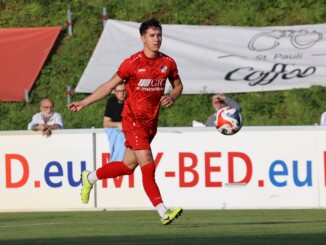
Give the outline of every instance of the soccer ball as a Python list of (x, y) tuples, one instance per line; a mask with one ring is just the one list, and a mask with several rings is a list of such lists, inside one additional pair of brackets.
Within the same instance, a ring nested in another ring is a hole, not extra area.
[(230, 107), (225, 107), (216, 112), (214, 118), (214, 122), (215, 126), (220, 133), (226, 135), (233, 135), (235, 134), (241, 129), (243, 121), (242, 122), (242, 117), (241, 113), (237, 109)]

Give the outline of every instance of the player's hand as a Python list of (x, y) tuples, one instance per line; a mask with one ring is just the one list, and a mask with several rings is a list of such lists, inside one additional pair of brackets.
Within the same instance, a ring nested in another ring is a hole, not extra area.
[(67, 105), (67, 108), (74, 112), (77, 112), (81, 110), (85, 107), (83, 103), (80, 101), (75, 101), (77, 102), (73, 102)]
[(167, 107), (167, 108), (172, 106), (173, 105), (175, 100), (170, 96), (162, 96), (160, 100), (161, 105)]

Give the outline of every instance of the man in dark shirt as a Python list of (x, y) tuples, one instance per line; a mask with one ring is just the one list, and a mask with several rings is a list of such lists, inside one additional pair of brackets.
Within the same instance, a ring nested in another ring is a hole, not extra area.
[(112, 128), (116, 127), (122, 130), (122, 122), (121, 124), (122, 119), (121, 115), (124, 103), (124, 101), (126, 97), (126, 91), (125, 84), (121, 82), (114, 90), (114, 95), (116, 96), (111, 96), (108, 100), (106, 105), (105, 112), (103, 120), (103, 127), (106, 128)]
[(115, 161), (122, 161), (125, 150), (124, 141), (125, 143), (125, 138), (122, 132), (122, 119), (121, 114), (123, 109), (124, 101), (126, 97), (126, 90), (125, 85), (122, 81), (114, 90), (114, 96), (109, 97), (106, 105), (105, 112), (103, 120), (103, 124), (104, 130), (108, 137), (110, 148), (110, 162)]

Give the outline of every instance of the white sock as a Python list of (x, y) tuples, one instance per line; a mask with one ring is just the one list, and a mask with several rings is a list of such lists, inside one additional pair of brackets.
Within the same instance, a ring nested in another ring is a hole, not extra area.
[(90, 172), (88, 176), (87, 177), (90, 183), (93, 184), (97, 181), (99, 180), (96, 174), (96, 170), (95, 170), (91, 172)]
[(156, 208), (161, 218), (162, 218), (166, 210), (167, 209), (163, 203), (161, 203), (157, 205)]

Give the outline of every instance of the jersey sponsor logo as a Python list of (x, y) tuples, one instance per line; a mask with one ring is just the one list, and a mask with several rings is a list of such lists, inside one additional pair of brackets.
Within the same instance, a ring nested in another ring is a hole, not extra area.
[(165, 89), (165, 83), (166, 79), (141, 79), (138, 83), (137, 90), (154, 91), (160, 91)]
[(146, 72), (146, 69), (142, 68), (138, 69), (138, 72)]

